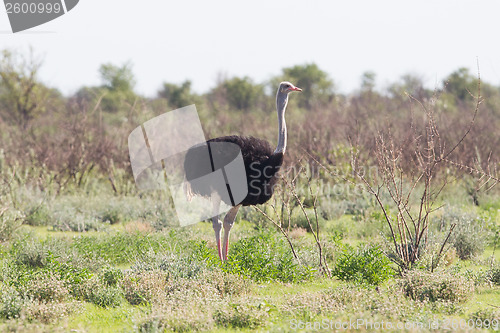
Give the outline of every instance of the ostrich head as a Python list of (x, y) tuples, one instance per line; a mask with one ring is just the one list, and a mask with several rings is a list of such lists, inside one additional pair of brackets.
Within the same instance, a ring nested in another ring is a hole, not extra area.
[(278, 91), (282, 93), (287, 94), (290, 92), (297, 91), (302, 91), (302, 89), (294, 86), (292, 83), (285, 81), (283, 82), (281, 82), (279, 87)]
[(294, 86), (292, 83), (285, 81), (281, 82), (278, 88), (277, 93), (276, 100), (277, 110), (280, 118), (283, 114), (284, 116), (285, 111), (288, 101), (288, 95), (290, 92), (297, 91), (302, 91), (302, 89)]

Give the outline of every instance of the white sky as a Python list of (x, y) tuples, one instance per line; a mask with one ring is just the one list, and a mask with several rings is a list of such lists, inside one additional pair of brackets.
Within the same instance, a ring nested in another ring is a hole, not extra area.
[(178, 83), (190, 78), (196, 91), (203, 92), (214, 86), (218, 73), (241, 76), (248, 75), (258, 83), (280, 73), (283, 67), (313, 62), (330, 74), (340, 91), (346, 93), (359, 87), (362, 73), (369, 70), (377, 74), (378, 87), (383, 88), (406, 73), (414, 73), (422, 76), (427, 86), (432, 89), (446, 76), (460, 67), (468, 67), (475, 73), (478, 59), (482, 80), (500, 85), (500, 0), (378, 0), (331, 1), (281, 0), (221, 1), (81, 0), (79, 4), (66, 15), (23, 33), (12, 34), (5, 10), (0, 6), (0, 48), (12, 48), (24, 51), (31, 45), (36, 53), (44, 56), (45, 62), (41, 72), (42, 80), (66, 94), (74, 92), (83, 85), (100, 85), (98, 70), (100, 63), (111, 62), (118, 65), (131, 60), (137, 80), (137, 92), (153, 97), (164, 81)]

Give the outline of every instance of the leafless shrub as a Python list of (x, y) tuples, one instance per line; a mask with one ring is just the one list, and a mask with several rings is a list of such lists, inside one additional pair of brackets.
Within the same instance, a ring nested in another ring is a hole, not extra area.
[[(352, 173), (375, 199), (390, 230), (390, 237), (392, 241), (394, 254), (393, 259), (402, 272), (412, 268), (418, 261), (427, 242), (430, 217), (439, 207), (436, 202), (450, 180), (448, 174), (439, 171), (457, 164), (452, 162), (453, 155), (461, 146), (472, 130), (482, 101), (480, 91), (480, 82), (478, 79), (478, 93), (475, 98), (476, 103), (470, 120), (462, 135), (453, 143), (444, 140), (436, 120), (435, 108), (437, 95), (427, 105), (409, 96), (410, 101), (417, 104), (424, 113), (424, 127), (422, 133), (415, 123), (413, 115), (405, 137), (398, 137), (394, 135), (390, 126), (385, 131), (380, 131), (374, 140), (376, 144), (373, 154), (378, 169), (374, 172), (366, 172), (366, 165), (371, 162), (361, 153), (367, 149), (352, 141), (351, 167)], [(431, 270), (437, 266), (455, 226), (451, 224), (447, 234), (435, 254)], [(356, 182), (330, 167), (321, 164), (331, 175), (349, 182)], [(495, 176), (471, 166), (470, 169), (482, 173), (487, 182), (497, 181)]]
[(271, 205), (273, 212), (273, 216), (269, 215), (260, 208), (255, 205), (255, 209), (258, 211), (278, 229), (287, 241), (295, 258), (300, 264), (300, 261), (291, 239), (291, 228), (293, 224), (292, 218), (294, 208), (299, 207), (303, 217), (307, 220), (308, 229), (313, 235), (318, 252), (318, 266), (321, 272), (326, 276), (331, 275), (323, 248), (323, 244), (320, 237), (320, 227), (319, 222), (320, 218), (318, 214), (318, 192), (320, 187), (316, 187), (316, 192), (313, 188), (312, 179), (307, 177), (307, 194), (311, 200), (310, 205), (313, 210), (314, 215), (312, 219), (306, 210), (306, 205), (303, 198), (299, 197), (299, 192), (296, 183), (304, 168), (302, 164), (297, 172), (294, 176), (290, 173), (282, 175), (281, 180), (284, 184), (280, 189), (280, 195), (275, 195), (273, 203)]

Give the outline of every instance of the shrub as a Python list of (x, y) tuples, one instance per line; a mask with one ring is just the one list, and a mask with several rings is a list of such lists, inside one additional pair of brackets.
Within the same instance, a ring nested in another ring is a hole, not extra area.
[(105, 208), (105, 210), (100, 214), (100, 220), (107, 223), (114, 224), (119, 223), (117, 222), (123, 221), (123, 216), (121, 212), (120, 207), (112, 206)]
[(99, 231), (104, 230), (108, 225), (100, 221), (95, 217), (87, 216), (79, 214), (73, 214), (69, 215), (62, 215), (58, 216), (58, 217), (53, 225), (54, 230), (69, 231), (83, 232), (90, 231)]
[(33, 205), (28, 207), (25, 213), (24, 223), (33, 226), (38, 226), (47, 225), (51, 222), (51, 217), (50, 212), (46, 205), (41, 204)]
[(138, 331), (142, 333), (171, 332), (193, 332), (208, 331), (214, 328), (214, 320), (212, 317), (212, 311), (204, 306), (191, 303), (184, 306), (171, 307), (171, 306), (156, 308), (153, 311), (146, 319), (139, 323), (138, 327)]
[(247, 294), (250, 290), (250, 284), (249, 280), (245, 278), (238, 275), (232, 274), (218, 270), (213, 270), (205, 273), (203, 278), (209, 283), (216, 288), (222, 297), (229, 295), (233, 296), (238, 295)]
[(23, 265), (34, 268), (38, 268), (45, 267), (48, 262), (47, 258), (48, 256), (48, 252), (41, 242), (35, 239), (27, 241), (28, 240), (20, 240), (13, 245), (13, 249), (15, 261), (18, 265)]
[(63, 280), (70, 290), (72, 292), (81, 284), (85, 282), (90, 279), (93, 275), (88, 269), (84, 268), (77, 267), (70, 263), (60, 261), (50, 255), (49, 262), (47, 266), (47, 270), (51, 271), (56, 275), (62, 280)]
[(444, 213), (440, 222), (440, 231), (448, 231), (451, 224), (457, 224), (450, 238), (450, 242), (454, 247), (459, 258), (463, 260), (470, 259), (480, 254), (484, 251), (488, 232), (485, 227), (489, 221), (474, 215), (454, 210), (449, 210)]
[(22, 220), (20, 212), (13, 210), (9, 209), (9, 207), (2, 207), (0, 204), (0, 241), (5, 241), (10, 240), (15, 230), (21, 226)]
[(31, 301), (26, 304), (24, 311), (27, 319), (31, 321), (39, 321), (45, 324), (51, 323), (56, 321), (80, 309), (80, 303), (74, 301), (61, 303), (57, 302), (45, 302)]
[(189, 258), (179, 258), (175, 256), (170, 255), (166, 255), (161, 258), (158, 267), (159, 269), (167, 273), (172, 278), (194, 278), (198, 276), (203, 273), (206, 269), (206, 265), (202, 262), (196, 261)]
[(15, 288), (6, 286), (2, 284), (0, 291), (0, 317), (8, 319), (14, 318), (18, 318), (20, 315), (25, 303), (23, 299), (19, 293)]
[(433, 273), (417, 270), (406, 272), (400, 282), (406, 296), (414, 300), (435, 302), (438, 301), (449, 301), (462, 303), (466, 301), (472, 296), (474, 289), (474, 285), (473, 281), (461, 276), (443, 272), (435, 272)]
[(275, 280), (283, 282), (297, 282), (310, 279), (312, 275), (312, 271), (309, 267), (299, 265), (293, 256), (288, 246), (283, 239), (277, 237), (269, 232), (264, 232), (255, 236), (238, 240), (230, 249), (228, 259), (221, 268), (226, 272), (245, 276), (257, 281), (266, 281)]
[(495, 285), (500, 286), (500, 265), (496, 265), (498, 266), (491, 267), (486, 274), (488, 280)]
[(118, 264), (129, 263), (136, 257), (145, 264), (148, 263), (141, 259), (150, 251), (154, 253), (163, 248), (164, 244), (168, 242), (163, 235), (156, 233), (147, 235), (138, 233), (129, 234), (127, 233), (116, 233), (109, 235), (95, 235), (75, 238), (73, 244), (75, 251), (88, 258), (98, 258), (111, 264)]
[(335, 267), (332, 272), (333, 275), (339, 279), (345, 281), (351, 281), (357, 283), (364, 283), (373, 285), (377, 285), (385, 281), (395, 274), (390, 265), (390, 261), (378, 246), (367, 246), (360, 245), (356, 250), (350, 247), (346, 248), (339, 256)]
[(484, 238), (474, 234), (475, 233), (461, 232), (454, 237), (453, 244), (459, 258), (463, 260), (470, 259), (480, 254), (484, 251), (485, 246), (484, 245)]
[(139, 274), (137, 273), (130, 273), (126, 274), (122, 282), (122, 286), (126, 300), (132, 305), (147, 304), (166, 297), (166, 280), (167, 276), (164, 272), (156, 271), (144, 271)]
[(44, 273), (35, 275), (32, 279), (28, 281), (25, 287), (25, 292), (27, 297), (32, 298), (39, 301), (62, 301), (66, 299), (69, 295), (69, 291), (62, 280), (52, 272)]
[(76, 286), (73, 293), (74, 297), (80, 300), (86, 301), (102, 307), (114, 307), (119, 306), (122, 302), (124, 297), (124, 293), (122, 288), (118, 286), (108, 286), (100, 279), (95, 276), (87, 280)]
[(123, 273), (120, 269), (109, 266), (103, 270), (103, 271), (101, 275), (102, 280), (106, 286), (117, 286), (119, 282), (123, 279)]
[[(316, 220), (315, 214), (313, 209), (306, 209), (307, 218), (303, 211), (299, 209), (293, 209), (290, 224), (295, 228), (302, 228), (311, 233), (311, 226), (309, 225), (308, 218), (311, 223), (312, 228), (316, 233), (317, 229)], [(318, 216), (318, 225), (321, 231), (324, 228), (326, 222), (323, 216)], [(285, 226), (288, 226), (288, 222), (286, 220)]]
[(224, 327), (233, 328), (242, 328), (255, 329), (264, 324), (269, 314), (261, 307), (251, 305), (247, 303), (241, 303), (239, 304), (231, 304), (224, 308), (216, 310), (213, 316), (217, 324)]
[(123, 290), (120, 288), (115, 286), (109, 287), (98, 285), (93, 287), (88, 297), (88, 301), (99, 306), (107, 308), (108, 307), (115, 307), (120, 305), (123, 299)]
[(498, 331), (500, 327), (500, 309), (487, 308), (489, 309), (484, 309), (478, 310), (469, 316), (469, 320), (472, 320), (477, 326), (475, 327), (482, 328), (491, 329), (494, 331)]

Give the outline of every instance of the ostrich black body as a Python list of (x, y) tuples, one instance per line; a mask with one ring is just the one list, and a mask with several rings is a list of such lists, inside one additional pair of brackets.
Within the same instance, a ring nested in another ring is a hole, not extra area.
[[(219, 149), (225, 145), (210, 145), (210, 143), (233, 143), (240, 147), (245, 167), (248, 189), (248, 194), (239, 204), (246, 206), (266, 203), (272, 196), (275, 185), (278, 179), (278, 173), (283, 162), (283, 153), (274, 153), (270, 145), (267, 141), (252, 137), (232, 136), (224, 136), (206, 141), (211, 151), (212, 156), (224, 156), (225, 151), (214, 151), (214, 149)], [(193, 167), (203, 163), (200, 159), (207, 154), (200, 154), (199, 149), (206, 149), (206, 146), (196, 146), (187, 151), (184, 166), (186, 177), (188, 181), (204, 176), (206, 174), (199, 174), (199, 168)], [(193, 194), (197, 194), (203, 196), (209, 196), (218, 189), (208, 186), (196, 186), (191, 183), (191, 190)], [(226, 204), (231, 205), (232, 203), (226, 201)]]

